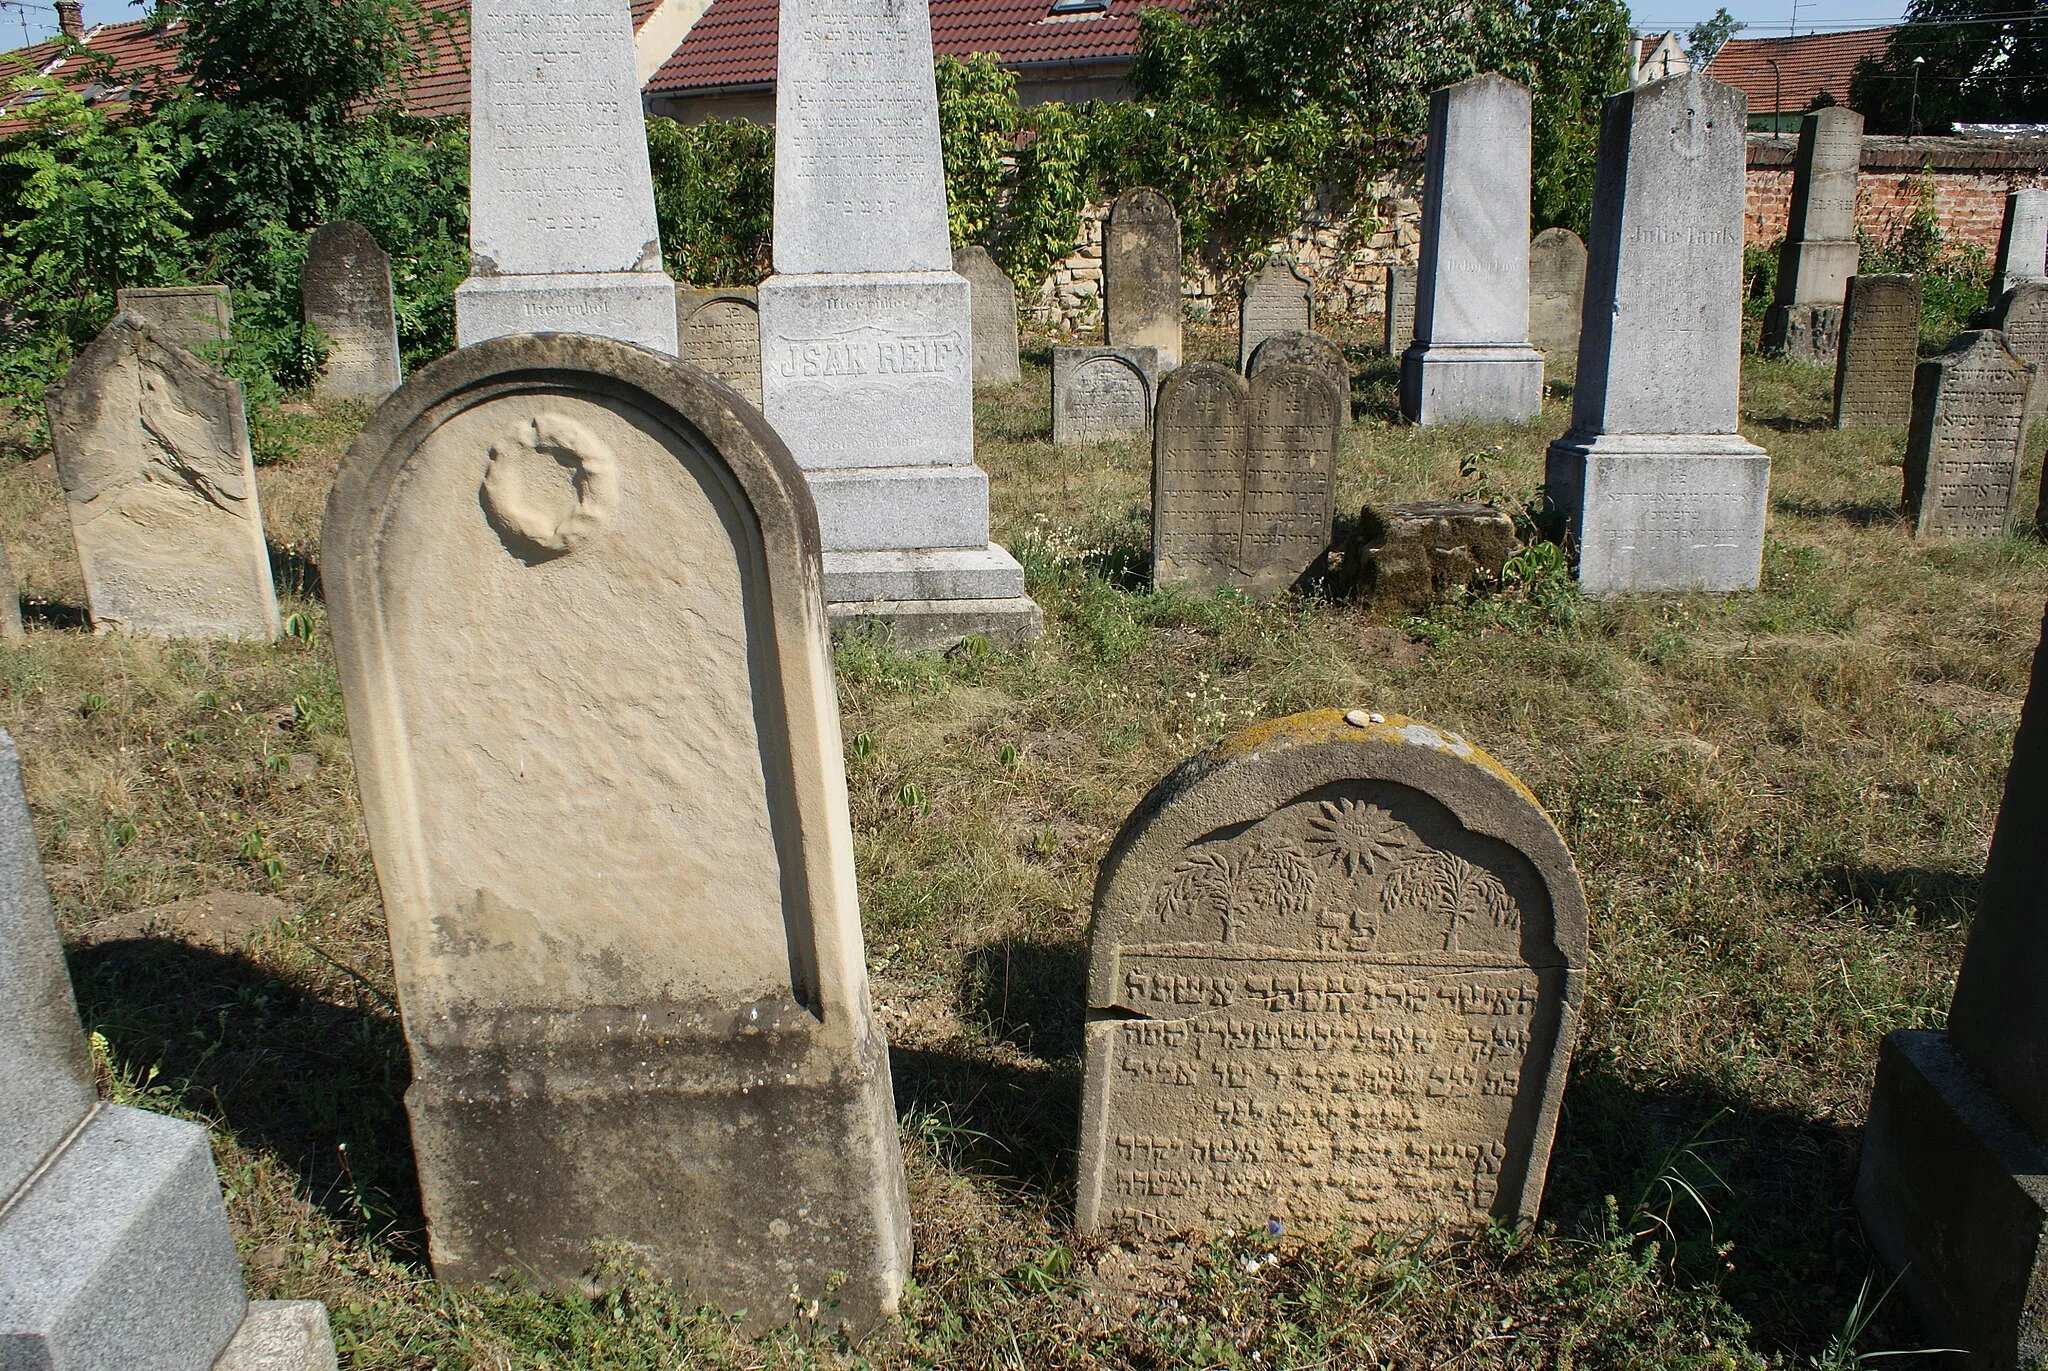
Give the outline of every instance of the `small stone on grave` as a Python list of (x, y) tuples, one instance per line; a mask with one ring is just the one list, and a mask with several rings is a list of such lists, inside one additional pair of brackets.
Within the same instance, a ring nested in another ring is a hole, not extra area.
[(2034, 369), (2010, 351), (2002, 334), (1993, 329), (1961, 332), (1946, 351), (1918, 364), (1904, 473), (1903, 513), (1912, 521), (1915, 536), (1999, 537), (2011, 531), (2028, 401)]
[(1263, 342), (1276, 335), (1286, 333), (1306, 334), (1312, 330), (1312, 294), (1310, 285), (1290, 259), (1276, 256), (1243, 282), (1240, 301), (1238, 366), (1248, 373), (1251, 359)]
[(121, 289), (116, 291), (117, 311), (134, 314), (149, 326), (158, 338), (195, 352), (210, 362), (214, 359), (211, 350), (227, 343), (232, 335), (232, 309), (228, 287), (221, 285), (203, 285), (186, 287)]
[(678, 288), (678, 359), (721, 380), (758, 408), (762, 402), (761, 353), (757, 289), (753, 287)]
[(1053, 443), (1064, 446), (1122, 440), (1150, 431), (1157, 383), (1157, 350), (1148, 347), (1122, 349), (1100, 348), (1055, 348), (1053, 358)]
[(954, 272), (968, 280), (972, 292), (973, 376), (976, 389), (1013, 383), (1020, 378), (1018, 317), (1016, 287), (985, 247), (973, 246), (953, 252)]
[(1345, 579), (1359, 598), (1396, 604), (1421, 611), (1476, 584), (1497, 583), (1517, 540), (1512, 520), (1491, 505), (1475, 502), (1422, 502), (1363, 507), (1357, 531), (1346, 553)]
[(1263, 341), (1252, 355), (1247, 375), (1253, 378), (1268, 367), (1283, 364), (1305, 366), (1325, 375), (1340, 398), (1339, 421), (1343, 426), (1351, 423), (1351, 381), (1348, 361), (1342, 349), (1333, 341), (1319, 334), (1296, 332), (1275, 334)]
[(327, 506), (321, 565), (357, 773), (390, 925), (395, 982), (413, 1068), (406, 1100), (434, 1268), (441, 1281), (469, 1285), (511, 1268), (541, 1288), (580, 1290), (597, 1239), (623, 1241), (653, 1270), (761, 1332), (818, 1308), (824, 1323), (862, 1331), (893, 1314), (909, 1265), (911, 1236), (886, 1044), (869, 1007), (815, 513), (800, 468), (760, 415), (691, 369), (606, 338), (543, 334), (495, 339), (437, 360), (378, 410), (343, 464)]
[(1586, 273), (1587, 248), (1577, 234), (1568, 228), (1552, 227), (1537, 234), (1530, 243), (1530, 343), (1545, 353), (1552, 367), (1562, 362), (1575, 362), (1579, 340)]
[(1916, 274), (1860, 274), (1850, 278), (1846, 293), (1836, 367), (1834, 427), (1905, 427), (1911, 420), (1913, 380), (1918, 360), (1921, 314), (1921, 280)]
[(1166, 196), (1147, 186), (1124, 191), (1111, 204), (1104, 230), (1103, 263), (1105, 302), (1105, 341), (1112, 347), (1150, 346), (1158, 350), (1162, 372), (1171, 372), (1180, 365), (1182, 334), (1182, 247), (1180, 222)]
[(1153, 1235), (1269, 1230), (1300, 1239), (1533, 1217), (1539, 1209), (1582, 996), (1587, 948), (1586, 902), (1568, 850), (1545, 814), (1501, 765), (1462, 737), (1398, 715), (1328, 710), (1268, 721), (1226, 739), (1161, 782), (1132, 814), (1102, 867), (1091, 934), (1077, 1221), (1087, 1235), (1127, 1226)]
[(364, 227), (348, 220), (324, 224), (311, 234), (299, 284), (304, 322), (324, 334), (329, 350), (324, 370), (314, 385), (319, 398), (381, 400), (403, 381), (388, 256)]
[(122, 312), (77, 358), (64, 380), (45, 392), (57, 474), (64, 488), (94, 629), (168, 637), (273, 639), (282, 631), (260, 512), (241, 387), (182, 348), (164, 341), (137, 316)]

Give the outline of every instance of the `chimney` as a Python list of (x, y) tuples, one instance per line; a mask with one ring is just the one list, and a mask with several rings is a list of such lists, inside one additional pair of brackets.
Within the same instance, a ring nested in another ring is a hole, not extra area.
[(84, 41), (85, 29), (82, 16), (82, 0), (54, 0), (61, 34), (64, 38), (75, 41)]

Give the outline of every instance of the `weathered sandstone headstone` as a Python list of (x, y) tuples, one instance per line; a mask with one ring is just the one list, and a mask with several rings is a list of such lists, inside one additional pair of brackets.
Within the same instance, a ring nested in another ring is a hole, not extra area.
[(1474, 502), (1418, 502), (1363, 507), (1357, 531), (1346, 553), (1345, 579), (1358, 598), (1388, 601), (1421, 611), (1480, 582), (1497, 582), (1516, 543), (1513, 521), (1491, 505)]
[(322, 565), (358, 777), (385, 907), (414, 1080), (406, 1097), (436, 1275), (461, 1285), (510, 1269), (548, 1287), (575, 1286), (598, 1238), (625, 1241), (651, 1268), (764, 1330), (810, 1301), (829, 1301), (827, 1319), (863, 1329), (892, 1312), (910, 1261), (907, 1210), (885, 1043), (869, 1009), (814, 510), (800, 472), (766, 423), (688, 370), (605, 338), (548, 336), (491, 340), (434, 362), (385, 403), (351, 449), (328, 501)]
[(1997, 537), (2011, 531), (2032, 368), (2009, 350), (2002, 334), (1992, 329), (1961, 332), (1945, 352), (1918, 364), (1904, 472), (1903, 513), (1913, 520), (1915, 536)]
[(1106, 221), (1103, 260), (1105, 303), (1105, 342), (1112, 347), (1150, 346), (1158, 350), (1162, 371), (1170, 372), (1180, 365), (1182, 336), (1181, 270), (1182, 250), (1180, 221), (1164, 194), (1141, 186), (1121, 193), (1111, 204)]
[(1914, 274), (1852, 275), (1847, 286), (1836, 362), (1834, 427), (1905, 427), (1911, 420), (1913, 378), (1918, 358), (1921, 312), (1921, 280)]
[(229, 290), (225, 285), (204, 285), (187, 287), (118, 289), (116, 293), (117, 311), (135, 314), (162, 340), (201, 354), (210, 362), (207, 350), (229, 342), (232, 330), (232, 309)]
[(1932, 1345), (1969, 1350), (1970, 1365), (2006, 1371), (2048, 1360), (2048, 1315), (2040, 1294), (2048, 1285), (2048, 1104), (2048, 617), (2034, 658), (2031, 679), (1946, 1031), (1896, 1030), (1883, 1039), (1855, 1193), (1856, 1206), (1872, 1246), (1898, 1278)]
[(1265, 598), (1286, 591), (1328, 551), (1332, 516), (1339, 399), (1326, 376), (1304, 367), (1281, 365), (1263, 370), (1248, 386), (1232, 368), (1202, 362), (1182, 368), (1161, 387), (1154, 427), (1153, 520), (1153, 575), (1156, 586), (1183, 585), (1202, 591), (1230, 587)]
[[(2037, 378), (2048, 372), (2048, 281), (2022, 283), (2009, 290), (1992, 313), (1988, 326), (2003, 332), (2008, 350), (2033, 367)], [(2037, 385), (2030, 391), (2029, 414), (2038, 413), (2048, 395), (2048, 386)]]
[(678, 358), (724, 382), (758, 408), (763, 402), (758, 295), (754, 287), (720, 287), (704, 289), (681, 288), (677, 289)]
[(1401, 405), (1407, 419), (1423, 426), (1464, 422), (1528, 422), (1540, 412), (1543, 394), (1543, 357), (1529, 342), (1529, 215), (1531, 96), (1527, 88), (1491, 72), (1432, 92), (1413, 340), (1402, 356)]
[(1309, 282), (1289, 259), (1276, 256), (1243, 282), (1240, 295), (1238, 364), (1240, 370), (1249, 372), (1251, 359), (1263, 342), (1279, 333), (1306, 334), (1312, 330), (1312, 294)]
[(1588, 258), (1587, 293), (1574, 387), (1572, 429), (1549, 447), (1546, 481), (1552, 499), (1566, 511), (1580, 550), (1579, 581), (1589, 593), (1699, 589), (1722, 591), (1755, 587), (1760, 577), (1770, 458), (1738, 433), (1746, 102), (1739, 90), (1690, 72), (1611, 96), (1603, 107)]
[(952, 267), (927, 0), (782, 0), (779, 25), (773, 274), (760, 288), (764, 412), (807, 476), (823, 535), (826, 599), (835, 624), (884, 624), (903, 647), (943, 648), (970, 634), (1015, 641), (1042, 632), (1042, 614), (1024, 592), (1022, 567), (990, 539), (988, 478), (974, 460), (971, 287)]
[(1285, 364), (1304, 366), (1324, 374), (1339, 398), (1339, 423), (1347, 426), (1351, 421), (1351, 381), (1348, 361), (1340, 346), (1318, 333), (1290, 332), (1271, 335), (1253, 352), (1246, 373), (1253, 378), (1268, 367)]
[(21, 613), (19, 585), (4, 547), (0, 544), (0, 639), (19, 640), (25, 637)]
[(335, 221), (312, 231), (299, 283), (304, 321), (325, 335), (329, 350), (326, 367), (314, 387), (319, 397), (381, 400), (403, 381), (388, 256), (365, 228), (352, 221)]
[(1531, 1219), (1539, 1207), (1582, 995), (1587, 946), (1587, 905), (1569, 853), (1545, 813), (1499, 763), (1462, 738), (1403, 717), (1329, 710), (1268, 721), (1233, 736), (1164, 779), (1131, 815), (1101, 868), (1091, 934), (1077, 1224), (1085, 1234), (1124, 1224), (1160, 1234), (1278, 1226), (1292, 1238), (1422, 1228), (1438, 1220)]
[(2048, 190), (2028, 188), (2009, 191), (2006, 199), (2003, 221), (1989, 286), (1988, 304), (1995, 307), (2007, 291), (2024, 282), (2048, 280)]
[(1847, 280), (1856, 273), (1860, 255), (1855, 216), (1864, 127), (1864, 116), (1838, 104), (1805, 115), (1801, 122), (1786, 236), (1781, 246), (1773, 305), (1766, 316), (1761, 345), (1768, 351), (1782, 351), (1793, 360), (1824, 365), (1835, 360)]
[(136, 316), (123, 312), (79, 355), (64, 380), (45, 391), (56, 469), (64, 490), (95, 629), (182, 638), (240, 637), (268, 641), (282, 631), (260, 511), (240, 385), (178, 346), (162, 341)]
[(1583, 241), (1571, 229), (1555, 227), (1543, 230), (1531, 240), (1529, 274), (1531, 344), (1545, 353), (1547, 362), (1554, 367), (1559, 361), (1576, 361), (1585, 286), (1587, 253)]
[(1158, 381), (1156, 349), (1055, 348), (1053, 359), (1053, 442), (1057, 445), (1080, 445), (1124, 439), (1149, 431)]
[[(0, 732), (0, 1094), (7, 1102), (0, 1114), (0, 1360), (10, 1367), (73, 1371), (183, 1371), (219, 1365), (242, 1371), (313, 1371), (318, 1361), (248, 1358), (253, 1333), (263, 1333), (276, 1305), (249, 1305), (205, 1130), (195, 1124), (99, 1101), (45, 882), (12, 738)], [(325, 1346), (325, 1371), (336, 1365), (322, 1305), (304, 1311), (305, 1336), (282, 1343), (280, 1354)]]
[(983, 246), (971, 246), (953, 253), (953, 270), (969, 282), (972, 294), (973, 379), (976, 387), (1006, 385), (1020, 379), (1018, 314), (1015, 284)]
[(464, 345), (507, 334), (556, 331), (611, 337), (673, 355), (677, 350), (674, 284), (663, 269), (628, 0), (478, 0), (471, 8), (471, 272), (456, 293), (457, 334)]
[(1416, 303), (1416, 269), (1403, 266), (1389, 266), (1386, 274), (1383, 297), (1383, 347), (1388, 356), (1399, 360), (1413, 341)]

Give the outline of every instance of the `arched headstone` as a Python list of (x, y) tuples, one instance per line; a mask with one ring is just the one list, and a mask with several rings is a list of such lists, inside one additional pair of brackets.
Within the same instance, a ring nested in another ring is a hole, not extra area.
[(1052, 438), (1056, 445), (1081, 445), (1131, 437), (1149, 430), (1153, 415), (1152, 399), (1157, 377), (1157, 355), (1155, 349), (1060, 349), (1054, 352)]
[(1275, 1225), (1292, 1237), (1424, 1227), (1439, 1219), (1530, 1219), (1538, 1210), (1573, 1041), (1587, 954), (1586, 902), (1566, 846), (1527, 790), (1496, 761), (1461, 737), (1402, 717), (1327, 710), (1266, 722), (1227, 739), (1164, 779), (1135, 809), (1104, 860), (1096, 891), (1089, 966), (1078, 1221), (1083, 1233), (1126, 1224), (1156, 1232), (1217, 1232)]
[(1105, 340), (1110, 347), (1156, 347), (1162, 371), (1170, 372), (1180, 365), (1182, 334), (1181, 272), (1182, 247), (1180, 222), (1170, 202), (1158, 190), (1138, 186), (1119, 195), (1109, 209), (1104, 233), (1103, 262), (1105, 305)]
[(509, 1269), (549, 1287), (576, 1283), (598, 1238), (624, 1241), (652, 1267), (761, 1329), (787, 1320), (800, 1301), (833, 1300), (836, 1319), (862, 1329), (893, 1311), (908, 1265), (910, 1236), (885, 1043), (869, 1009), (814, 510), (802, 475), (766, 422), (665, 358), (600, 337), (547, 335), (497, 338), (440, 359), (384, 404), (348, 455), (329, 501), (321, 551), (334, 639), (414, 1073), (407, 1103), (436, 1275), (463, 1284)]
[(1247, 372), (1248, 377), (1255, 377), (1270, 367), (1283, 364), (1305, 366), (1326, 376), (1339, 398), (1339, 423), (1347, 426), (1351, 421), (1351, 381), (1348, 361), (1340, 347), (1333, 341), (1319, 334), (1308, 332), (1291, 332), (1272, 335), (1260, 344), (1252, 354)]
[(1277, 256), (1243, 282), (1239, 315), (1239, 369), (1248, 371), (1252, 356), (1266, 339), (1282, 333), (1307, 333), (1313, 328), (1311, 285), (1290, 260)]
[(679, 359), (720, 379), (758, 408), (762, 402), (761, 352), (757, 290), (748, 286), (700, 289), (682, 288), (677, 289)]
[(314, 387), (321, 397), (380, 400), (401, 385), (402, 369), (388, 256), (363, 225), (343, 220), (322, 225), (311, 233), (300, 282), (303, 319), (327, 337), (329, 353), (324, 371)]

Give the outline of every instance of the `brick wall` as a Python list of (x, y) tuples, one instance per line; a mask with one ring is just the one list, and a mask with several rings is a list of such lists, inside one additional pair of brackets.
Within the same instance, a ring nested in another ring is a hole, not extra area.
[[(1953, 241), (1982, 245), (1987, 254), (1995, 252), (2007, 190), (2048, 183), (2048, 139), (1905, 138), (1874, 136), (1865, 138), (1858, 198), (1858, 227), (1879, 241), (1916, 208), (1917, 186), (1923, 179), (1933, 185), (1936, 211), (1946, 235)], [(1746, 242), (1753, 246), (1770, 246), (1783, 237), (1788, 217), (1796, 143), (1794, 136), (1750, 135), (1746, 195)]]

